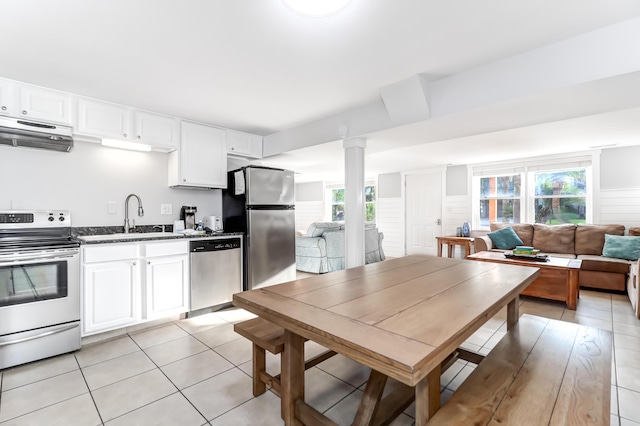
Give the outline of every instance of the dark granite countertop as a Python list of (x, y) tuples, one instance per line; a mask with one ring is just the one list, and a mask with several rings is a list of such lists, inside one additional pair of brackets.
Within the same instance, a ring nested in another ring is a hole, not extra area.
[[(237, 236), (242, 236), (245, 234), (238, 232), (216, 232), (192, 235), (180, 234), (173, 233), (171, 225), (164, 225), (165, 232), (161, 232), (162, 225), (146, 225), (144, 226), (137, 226), (135, 231), (128, 234), (124, 234), (124, 228), (120, 226), (104, 227), (78, 227), (72, 228), (72, 237), (82, 245), (149, 241), (180, 239), (214, 239), (222, 237)], [(88, 239), (82, 238), (83, 237), (88, 237)]]

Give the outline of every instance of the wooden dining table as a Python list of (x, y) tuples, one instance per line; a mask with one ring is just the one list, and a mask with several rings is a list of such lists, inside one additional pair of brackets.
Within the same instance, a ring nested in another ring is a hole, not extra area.
[[(440, 374), (443, 363), (459, 350), (459, 346), (506, 305), (508, 329), (518, 322), (518, 294), (540, 275), (538, 268), (418, 255), (413, 255), (235, 294), (233, 304), (284, 328), (284, 350), (282, 355), (281, 388), (282, 416), (286, 425), (334, 424), (304, 401), (304, 342), (308, 339), (371, 368), (371, 374), (353, 424), (386, 424), (415, 400), (417, 426), (424, 426), (440, 405)], [(389, 377), (397, 388), (383, 399), (382, 394)]]

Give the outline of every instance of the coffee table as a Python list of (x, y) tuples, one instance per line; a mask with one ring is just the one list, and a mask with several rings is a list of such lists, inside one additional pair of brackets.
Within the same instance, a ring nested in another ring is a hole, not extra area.
[(503, 252), (489, 251), (482, 251), (466, 257), (469, 260), (519, 265), (526, 266), (532, 266), (540, 268), (540, 276), (520, 293), (524, 295), (565, 302), (569, 309), (575, 310), (577, 306), (577, 299), (579, 296), (579, 272), (581, 265), (581, 260), (577, 259), (554, 257), (550, 257), (547, 262), (536, 261), (523, 259), (516, 259), (506, 258)]

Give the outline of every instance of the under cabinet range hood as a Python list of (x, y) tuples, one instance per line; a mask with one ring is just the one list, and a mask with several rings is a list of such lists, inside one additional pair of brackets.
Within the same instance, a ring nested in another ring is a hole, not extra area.
[(62, 152), (69, 152), (73, 146), (72, 129), (71, 127), (55, 124), (30, 121), (18, 118), (4, 117), (0, 117), (0, 145), (7, 145), (19, 147), (25, 147), (52, 150)]

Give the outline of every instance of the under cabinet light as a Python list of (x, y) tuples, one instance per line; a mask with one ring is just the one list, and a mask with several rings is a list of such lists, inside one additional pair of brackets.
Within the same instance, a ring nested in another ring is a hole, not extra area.
[(344, 8), (351, 0), (283, 0), (285, 4), (297, 13), (308, 16), (318, 17), (330, 15)]
[(151, 151), (151, 146), (144, 144), (132, 142), (110, 139), (102, 139), (102, 145), (109, 147), (129, 150), (142, 151), (147, 152)]

